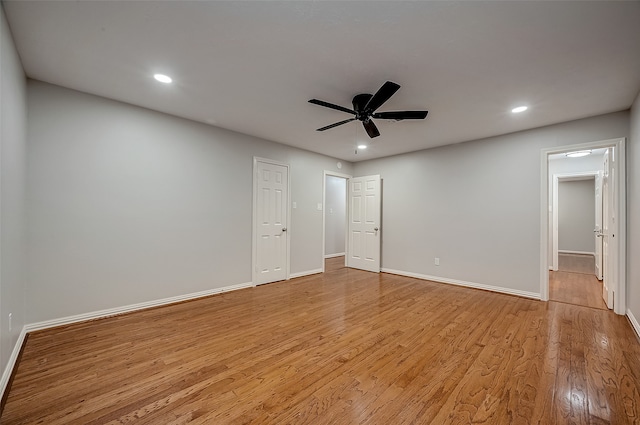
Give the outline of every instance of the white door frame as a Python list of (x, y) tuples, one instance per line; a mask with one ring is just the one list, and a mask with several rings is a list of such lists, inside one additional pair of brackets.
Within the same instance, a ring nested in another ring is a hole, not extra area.
[(287, 220), (286, 227), (288, 230), (286, 233), (286, 241), (287, 245), (286, 250), (286, 279), (290, 279), (290, 264), (291, 216), (291, 175), (289, 163), (287, 164), (273, 160), (254, 156), (253, 159), (253, 184), (252, 207), (252, 262), (251, 266), (252, 274), (252, 284), (255, 288), (257, 279), (257, 238), (258, 234), (257, 221), (257, 198), (258, 178), (257, 167), (259, 162), (264, 163), (282, 166), (287, 168)]
[[(338, 177), (346, 179), (347, 186), (348, 188), (349, 180), (354, 176), (333, 171), (324, 170), (323, 175), (323, 200), (322, 204), (323, 208), (322, 221), (322, 272), (325, 272), (325, 256), (326, 221), (326, 177), (331, 176)], [(345, 267), (346, 265), (346, 255), (348, 243), (348, 228), (347, 224), (349, 215), (349, 202), (345, 201), (346, 210), (345, 221)]]
[(541, 168), (540, 213), (540, 296), (543, 301), (549, 301), (549, 257), (548, 252), (549, 240), (549, 184), (548, 167), (549, 155), (580, 150), (614, 147), (615, 149), (617, 171), (615, 177), (616, 181), (614, 185), (616, 193), (614, 197), (617, 201), (618, 223), (616, 248), (617, 258), (614, 264), (613, 278), (614, 304), (614, 312), (621, 315), (626, 314), (626, 174), (625, 163), (626, 159), (625, 144), (626, 138), (618, 138), (596, 142), (541, 149)]
[(604, 275), (603, 246), (604, 248), (603, 240), (601, 236), (603, 223), (603, 214), (604, 202), (606, 201), (603, 196), (604, 162), (603, 164), (603, 168), (594, 179), (595, 205), (596, 209), (595, 214), (594, 232), (595, 248), (594, 250), (596, 266), (596, 276), (598, 280), (603, 282), (603, 288), (604, 286)]
[(554, 271), (558, 271), (558, 255), (559, 251), (558, 242), (558, 205), (559, 201), (558, 196), (558, 190), (559, 182), (585, 180), (593, 178), (595, 183), (595, 179), (599, 172), (597, 171), (588, 171), (584, 172), (568, 173), (553, 174), (552, 195), (552, 244), (552, 264), (550, 269)]

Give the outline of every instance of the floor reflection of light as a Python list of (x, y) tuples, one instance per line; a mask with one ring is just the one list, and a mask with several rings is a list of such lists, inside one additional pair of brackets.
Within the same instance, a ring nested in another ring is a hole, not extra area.
[(606, 347), (608, 347), (609, 343), (609, 341), (607, 335), (602, 333), (599, 333), (596, 335), (596, 339), (600, 342), (601, 346)]
[(581, 391), (575, 392), (573, 392), (569, 391), (571, 395), (571, 402), (572, 406), (577, 407), (584, 406), (585, 404), (585, 399), (584, 395)]

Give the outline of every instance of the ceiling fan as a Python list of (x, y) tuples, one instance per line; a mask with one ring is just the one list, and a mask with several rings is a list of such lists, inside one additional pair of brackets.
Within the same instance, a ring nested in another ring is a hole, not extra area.
[(352, 98), (353, 110), (316, 99), (309, 100), (310, 103), (349, 113), (354, 115), (354, 117), (317, 129), (317, 131), (323, 131), (357, 120), (361, 121), (366, 131), (370, 138), (374, 138), (380, 135), (379, 130), (371, 119), (389, 119), (399, 121), (407, 119), (425, 119), (429, 111), (405, 111), (383, 112), (374, 112), (384, 104), (401, 86), (388, 80), (374, 95), (368, 94), (358, 94)]

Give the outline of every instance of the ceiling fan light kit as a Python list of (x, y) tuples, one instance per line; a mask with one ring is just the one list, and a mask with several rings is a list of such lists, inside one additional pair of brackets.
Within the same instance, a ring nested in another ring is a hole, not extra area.
[(388, 80), (375, 94), (358, 94), (352, 98), (353, 109), (349, 109), (344, 107), (316, 99), (309, 100), (310, 103), (347, 113), (354, 114), (353, 118), (348, 119), (316, 129), (319, 131), (323, 131), (357, 120), (361, 121), (366, 131), (370, 138), (378, 137), (380, 133), (372, 118), (379, 119), (387, 119), (399, 121), (407, 119), (425, 119), (429, 111), (403, 111), (381, 112), (377, 113), (376, 110), (386, 102), (401, 86)]

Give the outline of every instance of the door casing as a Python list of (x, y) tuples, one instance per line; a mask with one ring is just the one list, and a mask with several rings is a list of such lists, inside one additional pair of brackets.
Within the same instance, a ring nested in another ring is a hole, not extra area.
[(591, 179), (595, 179), (599, 172), (597, 171), (588, 171), (584, 172), (553, 174), (552, 193), (552, 204), (551, 208), (552, 214), (552, 265), (550, 269), (554, 271), (558, 271), (558, 254), (559, 250), (558, 243), (558, 206), (559, 202), (558, 197), (558, 191), (559, 183), (565, 181), (571, 181)]
[(625, 144), (626, 138), (619, 138), (595, 142), (541, 149), (540, 196), (540, 264), (539, 268), (540, 286), (540, 298), (544, 301), (549, 301), (549, 252), (549, 229), (551, 224), (549, 218), (549, 184), (548, 167), (549, 155), (580, 150), (614, 147), (616, 167), (614, 188), (615, 192), (613, 198), (617, 212), (616, 239), (614, 251), (616, 257), (612, 263), (612, 288), (614, 296), (614, 313), (622, 315), (626, 314), (626, 174), (625, 163), (626, 159)]
[[(324, 257), (326, 242), (326, 210), (327, 212), (326, 203), (326, 180), (327, 176), (339, 177), (346, 179), (346, 183), (348, 187), (349, 181), (352, 177), (351, 175), (325, 170), (323, 174), (323, 202), (322, 204), (323, 208), (322, 235), (322, 272), (325, 273), (325, 257)], [(347, 244), (348, 246), (348, 229), (349, 207), (349, 203), (347, 200), (346, 204), (345, 225), (345, 267), (346, 265), (346, 254), (348, 251)], [(348, 195), (348, 189), (347, 191), (347, 197)]]

